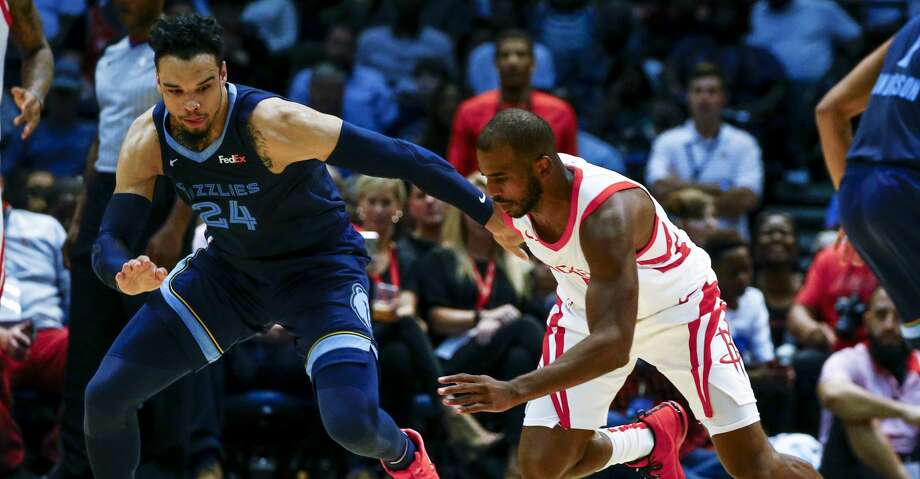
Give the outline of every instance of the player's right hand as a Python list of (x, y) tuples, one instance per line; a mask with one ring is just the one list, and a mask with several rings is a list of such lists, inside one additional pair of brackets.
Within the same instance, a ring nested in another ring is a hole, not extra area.
[(142, 255), (123, 264), (121, 272), (117, 273), (115, 279), (119, 290), (125, 294), (130, 295), (135, 295), (151, 291), (159, 287), (166, 277), (168, 272), (165, 268), (157, 267), (146, 255)]

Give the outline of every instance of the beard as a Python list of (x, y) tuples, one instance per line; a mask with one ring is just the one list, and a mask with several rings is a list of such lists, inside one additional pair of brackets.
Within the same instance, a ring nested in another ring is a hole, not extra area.
[(870, 335), (868, 339), (870, 355), (878, 362), (879, 366), (895, 376), (899, 383), (902, 383), (906, 374), (908, 364), (908, 360), (912, 351), (903, 339), (895, 344), (890, 344), (881, 342), (874, 336)]
[(524, 197), (520, 200), (514, 203), (514, 208), (507, 208), (506, 211), (511, 217), (520, 218), (527, 214), (536, 207), (542, 194), (542, 187), (535, 177), (531, 176), (528, 181), (528, 182)]
[(184, 146), (194, 151), (202, 151), (207, 146), (208, 134), (209, 130), (208, 126), (199, 131), (190, 131), (181, 124), (177, 126), (175, 136), (177, 141)]

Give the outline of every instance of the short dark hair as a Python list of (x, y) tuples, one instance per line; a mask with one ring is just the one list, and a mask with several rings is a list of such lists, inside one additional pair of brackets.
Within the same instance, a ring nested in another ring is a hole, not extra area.
[(709, 255), (713, 263), (719, 261), (728, 252), (740, 247), (748, 247), (747, 243), (740, 235), (737, 231), (733, 230), (722, 229), (714, 232), (707, 238), (704, 249)]
[(687, 83), (688, 87), (697, 79), (709, 77), (716, 77), (720, 82), (723, 89), (725, 89), (725, 79), (719, 67), (715, 64), (707, 62), (701, 62), (696, 64), (691, 72)]
[(212, 54), (220, 66), (223, 60), (223, 29), (213, 17), (208, 17), (197, 14), (188, 14), (171, 17), (165, 17), (161, 19), (152, 27), (149, 42), (155, 54), (155, 64), (158, 65), (159, 59), (165, 56), (173, 55), (183, 60), (188, 60), (199, 54)]
[(482, 130), (478, 138), (476, 146), (478, 150), (490, 151), (502, 144), (508, 144), (517, 158), (522, 156), (534, 159), (541, 155), (556, 156), (555, 146), (556, 142), (554, 134), (548, 123), (538, 116), (526, 110), (514, 108), (510, 108), (497, 113)]
[(508, 29), (500, 32), (495, 41), (495, 57), (497, 60), (501, 44), (509, 40), (518, 40), (523, 41), (527, 44), (528, 50), (532, 58), (534, 55), (534, 43), (532, 38), (525, 30), (519, 29)]

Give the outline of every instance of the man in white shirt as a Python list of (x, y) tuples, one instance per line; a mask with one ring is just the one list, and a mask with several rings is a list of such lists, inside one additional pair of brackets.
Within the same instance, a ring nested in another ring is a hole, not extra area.
[(691, 118), (684, 125), (665, 131), (654, 140), (646, 171), (646, 181), (655, 197), (663, 201), (670, 193), (689, 187), (698, 188), (716, 197), (718, 214), (722, 227), (736, 230), (745, 238), (749, 237), (747, 216), (759, 203), (763, 186), (763, 165), (761, 159), (761, 150), (753, 136), (742, 130), (722, 122), (722, 110), (726, 102), (724, 81), (718, 69), (713, 64), (701, 63), (696, 67), (689, 80), (687, 97)]

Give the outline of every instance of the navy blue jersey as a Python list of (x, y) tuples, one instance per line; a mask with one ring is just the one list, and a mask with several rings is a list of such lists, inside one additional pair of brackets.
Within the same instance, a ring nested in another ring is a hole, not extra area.
[(917, 103), (920, 92), (920, 15), (909, 21), (895, 36), (887, 53), (879, 76), (872, 90), (867, 108), (862, 117), (847, 157), (871, 161), (907, 161), (920, 162), (920, 107)]
[(207, 226), (207, 235), (212, 238), (209, 249), (230, 260), (273, 260), (308, 254), (363, 252), (363, 241), (351, 226), (342, 200), (324, 164), (318, 160), (297, 162), (289, 165), (281, 174), (274, 174), (266, 168), (252, 144), (247, 128), (250, 115), (259, 102), (278, 95), (253, 88), (228, 83), (229, 101), (228, 112), (222, 135), (201, 152), (195, 152), (178, 143), (166, 129), (168, 112), (162, 101), (155, 106), (153, 114), (161, 148), (164, 174), (172, 179), (179, 195), (196, 211)]

